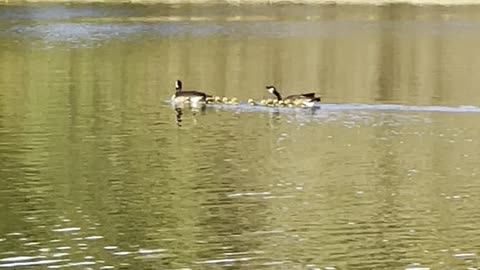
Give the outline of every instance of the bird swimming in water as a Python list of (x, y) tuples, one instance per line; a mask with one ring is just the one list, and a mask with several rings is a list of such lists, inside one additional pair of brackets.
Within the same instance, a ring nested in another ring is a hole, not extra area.
[(211, 97), (211, 96), (199, 91), (194, 90), (184, 91), (182, 88), (182, 83), (180, 80), (176, 80), (175, 85), (176, 93), (172, 96), (171, 100), (176, 103), (197, 103), (206, 102), (207, 98)]
[(299, 106), (303, 106), (310, 107), (314, 106), (316, 102), (320, 102), (322, 98), (314, 96), (317, 94), (313, 93), (308, 93), (302, 94), (290, 95), (284, 98), (279, 93), (274, 86), (266, 86), (267, 91), (277, 97), (277, 102), (283, 101), (281, 105), (287, 105), (291, 104)]

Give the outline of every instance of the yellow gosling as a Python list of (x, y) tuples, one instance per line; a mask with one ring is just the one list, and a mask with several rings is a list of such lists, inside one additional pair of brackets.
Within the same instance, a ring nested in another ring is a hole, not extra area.
[(256, 105), (254, 100), (252, 99), (248, 99), (247, 102), (249, 105), (255, 106)]
[(208, 97), (207, 96), (206, 101), (207, 103), (211, 103), (214, 102), (214, 97), (210, 97), (212, 96)]
[(225, 104), (229, 102), (229, 99), (227, 97), (223, 97), (222, 99), (222, 103), (226, 103)]
[(232, 97), (230, 101), (230, 104), (234, 105), (239, 104), (238, 101), (239, 100), (235, 97)]

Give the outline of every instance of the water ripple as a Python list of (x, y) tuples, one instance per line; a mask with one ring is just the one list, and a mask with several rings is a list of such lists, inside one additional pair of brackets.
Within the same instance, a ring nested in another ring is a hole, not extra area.
[(0, 267), (5, 268), (12, 268), (24, 266), (33, 266), (44, 265), (48, 265), (56, 263), (66, 261), (64, 260), (39, 260), (41, 261), (23, 262), (19, 262), (3, 264), (0, 264)]

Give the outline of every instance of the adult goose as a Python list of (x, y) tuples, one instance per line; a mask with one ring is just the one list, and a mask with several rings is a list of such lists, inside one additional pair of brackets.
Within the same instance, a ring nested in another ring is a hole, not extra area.
[(192, 90), (190, 91), (183, 91), (182, 88), (182, 83), (180, 80), (176, 80), (175, 85), (176, 93), (172, 96), (171, 100), (176, 103), (181, 103), (190, 102), (192, 103), (205, 102), (207, 98), (211, 96), (201, 92)]
[(320, 102), (321, 98), (315, 96), (315, 93), (310, 93), (300, 94), (290, 95), (284, 98), (279, 93), (274, 86), (266, 86), (267, 91), (272, 94), (276, 96), (278, 102), (282, 101), (282, 104), (293, 104), (293, 105), (310, 107), (314, 106), (315, 102)]

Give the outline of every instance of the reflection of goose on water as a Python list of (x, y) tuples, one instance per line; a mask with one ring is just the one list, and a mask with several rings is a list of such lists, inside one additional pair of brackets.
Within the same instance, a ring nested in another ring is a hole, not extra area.
[(289, 105), (287, 104), (299, 105), (309, 107), (315, 106), (315, 102), (320, 102), (320, 97), (315, 97), (315, 93), (310, 93), (291, 95), (284, 98), (279, 93), (274, 86), (266, 86), (267, 91), (277, 97), (277, 100), (271, 102), (267, 102), (267, 104), (274, 103), (272, 104)]
[(191, 115), (193, 123), (197, 123), (197, 121), (196, 116), (200, 114), (204, 114), (206, 109), (206, 106), (202, 106), (200, 105), (196, 106), (193, 102), (191, 105), (185, 105), (182, 103), (178, 103), (180, 104), (172, 104), (173, 110), (174, 108), (176, 118), (176, 122), (178, 126), (182, 126), (182, 124), (184, 116), (184, 112), (191, 112)]
[(175, 85), (176, 91), (174, 95), (173, 95), (171, 99), (173, 102), (180, 103), (190, 102), (193, 103), (206, 102), (207, 97), (211, 96), (202, 92), (196, 91), (183, 91), (182, 88), (182, 83), (180, 80), (176, 80)]

